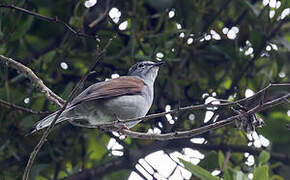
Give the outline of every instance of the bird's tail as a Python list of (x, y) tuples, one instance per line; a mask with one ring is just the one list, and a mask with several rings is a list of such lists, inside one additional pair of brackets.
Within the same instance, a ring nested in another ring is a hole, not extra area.
[[(43, 119), (37, 122), (34, 126), (34, 127), (29, 134), (32, 134), (36, 132), (49, 126), (52, 122), (56, 116), (59, 111), (55, 111), (55, 112), (49, 115)], [(57, 119), (55, 124), (59, 123), (67, 119), (64, 115), (64, 111), (58, 118), (59, 119)]]

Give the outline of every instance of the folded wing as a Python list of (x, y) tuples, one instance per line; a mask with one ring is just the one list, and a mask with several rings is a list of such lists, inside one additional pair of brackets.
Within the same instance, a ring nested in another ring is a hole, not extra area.
[(121, 77), (102, 82), (94, 84), (89, 87), (76, 97), (74, 98), (70, 104), (72, 106), (80, 103), (85, 101), (89, 101), (93, 100), (110, 98), (125, 95), (131, 95), (140, 94), (144, 86), (144, 82), (141, 80), (135, 77), (129, 76), (123, 76)]

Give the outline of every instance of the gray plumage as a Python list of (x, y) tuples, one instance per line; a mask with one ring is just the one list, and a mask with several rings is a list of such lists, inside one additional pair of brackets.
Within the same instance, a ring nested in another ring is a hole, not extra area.
[[(57, 119), (56, 124), (66, 120), (72, 121), (74, 125), (84, 125), (88, 126), (93, 125), (93, 126), (100, 125), (110, 122), (116, 121), (116, 119), (122, 120), (140, 117), (144, 117), (147, 113), (152, 105), (154, 93), (154, 82), (158, 74), (159, 66), (164, 63), (162, 62), (157, 63), (149, 61), (143, 61), (134, 65), (129, 69), (128, 76), (122, 76), (118, 78), (93, 84), (81, 93), (70, 102), (67, 107)], [(34, 132), (49, 126), (58, 112), (58, 110), (36, 123)], [(129, 122), (125, 124), (129, 129), (138, 123), (138, 122)]]

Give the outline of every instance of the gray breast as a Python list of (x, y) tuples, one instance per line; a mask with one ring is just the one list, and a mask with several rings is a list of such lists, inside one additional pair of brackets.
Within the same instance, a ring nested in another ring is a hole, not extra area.
[[(153, 100), (153, 90), (149, 88), (149, 87), (145, 85), (143, 90), (141, 94), (137, 95), (129, 95), (113, 98), (109, 100), (104, 103), (104, 107), (119, 118), (121, 120), (132, 119), (130, 118), (144, 117), (148, 112), (152, 104)], [(132, 127), (138, 123), (139, 122), (128, 122), (130, 123), (126, 123), (127, 127), (131, 128)]]
[[(68, 113), (66, 117), (74, 120), (74, 122), (94, 125), (98, 125), (118, 120), (116, 119), (123, 120), (140, 117), (144, 117), (148, 112), (152, 104), (153, 100), (153, 89), (150, 89), (146, 84), (143, 90), (140, 94), (136, 95), (128, 95), (116, 97), (109, 99), (83, 102), (75, 107)], [(139, 122), (130, 122), (125, 124), (129, 129)]]

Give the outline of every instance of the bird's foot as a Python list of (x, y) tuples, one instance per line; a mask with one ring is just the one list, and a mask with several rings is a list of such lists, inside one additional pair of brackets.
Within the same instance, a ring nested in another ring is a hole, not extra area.
[[(128, 130), (130, 129), (126, 126), (125, 122), (124, 124), (122, 119), (121, 119), (116, 115), (114, 115), (116, 120), (115, 121), (116, 123), (115, 124), (116, 129), (117, 127), (116, 132), (118, 132), (121, 136), (123, 134), (122, 131), (124, 130)], [(126, 135), (124, 139), (128, 138), (127, 137)]]
[(129, 130), (129, 128), (125, 125), (127, 124), (122, 123), (117, 126), (117, 132), (119, 133), (123, 131), (121, 130)]

